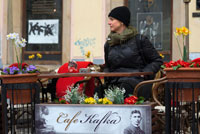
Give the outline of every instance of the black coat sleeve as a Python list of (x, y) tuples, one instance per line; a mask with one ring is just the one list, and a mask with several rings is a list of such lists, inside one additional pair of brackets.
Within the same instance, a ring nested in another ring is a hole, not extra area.
[(107, 43), (105, 43), (104, 48), (104, 55), (105, 63), (103, 71), (105, 72), (109, 72), (109, 68), (108, 59), (108, 54), (109, 44)]
[(162, 57), (161, 57), (157, 51), (153, 46), (152, 44), (147, 37), (143, 36), (142, 35), (141, 43), (143, 50), (144, 57), (147, 63), (143, 69), (144, 72), (152, 72), (156, 73), (158, 72), (160, 68), (163, 63)]

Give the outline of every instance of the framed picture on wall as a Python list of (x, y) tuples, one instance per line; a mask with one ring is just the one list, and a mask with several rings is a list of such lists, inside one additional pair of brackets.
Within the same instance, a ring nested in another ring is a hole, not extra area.
[(59, 33), (59, 20), (57, 19), (43, 19), (39, 20), (40, 19), (36, 20), (28, 20), (28, 43), (31, 44), (56, 44), (60, 41), (58, 39)]
[(162, 27), (162, 12), (149, 12), (147, 13), (137, 13), (137, 29), (139, 33), (148, 37), (151, 42), (157, 50), (161, 50), (162, 48), (162, 32), (163, 34)]
[(200, 10), (200, 0), (196, 0), (196, 9), (199, 10)]

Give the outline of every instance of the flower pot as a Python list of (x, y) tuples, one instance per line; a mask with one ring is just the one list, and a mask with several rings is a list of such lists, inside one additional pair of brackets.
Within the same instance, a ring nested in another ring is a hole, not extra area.
[(180, 68), (176, 70), (174, 70), (171, 68), (165, 68), (164, 71), (166, 72), (166, 76), (169, 82), (200, 82), (200, 68)]
[(6, 85), (7, 97), (8, 98), (9, 98), (12, 104), (24, 104), (31, 103), (33, 101), (35, 93), (35, 89), (34, 88), (30, 89), (30, 84), (27, 83), (35, 83), (37, 81), (37, 77), (38, 73), (34, 73), (32, 74), (25, 74), (7, 75), (1, 75), (1, 77), (3, 85)]
[(33, 83), (37, 81), (38, 77), (37, 78), (38, 74), (39, 73), (29, 73), (25, 74), (21, 74), (9, 75), (1, 75), (2, 82), (3, 84), (7, 84), (22, 83)]
[[(33, 97), (34, 99), (35, 89), (16, 89), (11, 90), (13, 89), (7, 89), (7, 98), (9, 98), (12, 104), (28, 104), (32, 102), (33, 100), (32, 101)], [(22, 85), (22, 87), (23, 88), (23, 86), (27, 86), (26, 85)]]
[[(182, 83), (186, 82), (190, 83), (195, 82), (200, 82), (200, 68), (180, 68), (176, 70), (174, 70), (171, 68), (165, 68), (164, 70), (166, 73), (166, 75), (168, 82), (182, 82)], [(191, 102), (192, 100), (192, 92), (193, 94), (192, 88), (185, 88), (183, 87), (180, 91), (178, 88), (178, 100), (187, 101)], [(200, 96), (200, 89), (198, 88), (194, 88), (194, 100), (197, 101), (198, 99), (199, 94)], [(175, 93), (175, 100), (177, 95), (176, 94), (176, 90)]]

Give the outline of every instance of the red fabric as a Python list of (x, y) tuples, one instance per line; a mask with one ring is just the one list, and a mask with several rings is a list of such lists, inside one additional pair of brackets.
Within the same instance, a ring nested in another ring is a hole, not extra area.
[[(66, 94), (66, 90), (70, 88), (69, 87), (74, 85), (76, 82), (84, 79), (84, 77), (67, 77), (65, 78), (59, 78), (56, 84), (56, 94), (58, 98), (59, 98), (65, 95)], [(88, 96), (93, 96), (95, 84), (94, 86), (94, 80), (93, 78), (89, 81), (89, 85), (88, 83), (86, 87), (85, 94)], [(73, 70), (73, 73), (78, 73), (80, 68), (87, 68), (90, 64), (91, 66), (92, 62), (81, 61), (77, 61), (77, 66), (78, 64), (77, 70)], [(58, 71), (58, 73), (69, 73), (68, 67), (68, 63), (66, 63), (60, 67)], [(80, 84), (80, 90), (83, 90), (83, 84)]]
[(192, 62), (200, 62), (200, 58), (195, 58), (197, 59), (193, 59)]

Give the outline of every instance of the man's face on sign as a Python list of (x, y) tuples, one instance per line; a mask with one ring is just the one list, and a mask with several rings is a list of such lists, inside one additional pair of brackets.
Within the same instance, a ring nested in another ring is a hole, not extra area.
[(133, 113), (131, 116), (131, 124), (136, 127), (138, 127), (142, 119), (141, 114), (139, 113)]

